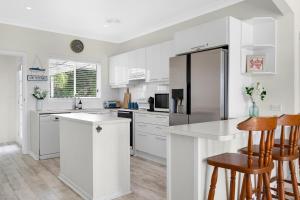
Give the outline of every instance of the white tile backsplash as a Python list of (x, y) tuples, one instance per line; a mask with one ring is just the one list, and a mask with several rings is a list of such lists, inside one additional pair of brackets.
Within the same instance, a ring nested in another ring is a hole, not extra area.
[[(130, 84), (128, 87), (131, 94), (132, 101), (138, 102), (140, 104), (146, 103), (147, 104), (148, 99), (150, 96), (154, 97), (154, 94), (157, 93), (169, 93), (169, 85), (164, 83), (146, 83), (143, 81), (135, 81), (135, 82)], [(124, 93), (126, 90), (126, 88), (122, 89), (120, 89), (120, 100), (123, 101)]]

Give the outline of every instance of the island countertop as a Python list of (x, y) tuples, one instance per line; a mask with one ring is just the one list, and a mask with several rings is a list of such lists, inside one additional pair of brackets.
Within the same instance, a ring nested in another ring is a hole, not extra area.
[(238, 134), (244, 133), (246, 133), (237, 129), (237, 124), (247, 119), (245, 116), (244, 118), (240, 118), (234, 119), (224, 120), (208, 122), (199, 123), (182, 125), (175, 126), (171, 126), (169, 129), (169, 134), (174, 134), (193, 137), (198, 138), (215, 140), (222, 141), (226, 141), (234, 139)]
[(77, 121), (87, 123), (99, 123), (103, 124), (114, 123), (126, 122), (130, 122), (130, 119), (122, 118), (117, 117), (110, 113), (100, 114), (79, 113), (78, 113), (68, 113), (64, 114), (55, 114), (53, 115), (66, 120), (70, 120)]

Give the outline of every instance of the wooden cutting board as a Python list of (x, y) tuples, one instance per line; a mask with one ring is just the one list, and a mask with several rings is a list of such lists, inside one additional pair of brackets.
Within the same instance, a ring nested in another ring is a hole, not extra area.
[(129, 92), (129, 88), (127, 88), (126, 92), (124, 94), (123, 108), (127, 108), (126, 109), (128, 108), (128, 104), (131, 100), (131, 93)]

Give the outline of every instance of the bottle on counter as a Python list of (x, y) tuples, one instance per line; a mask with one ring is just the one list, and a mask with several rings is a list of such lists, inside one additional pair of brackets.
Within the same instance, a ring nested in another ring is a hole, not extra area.
[(78, 104), (78, 109), (82, 109), (82, 101), (80, 100)]

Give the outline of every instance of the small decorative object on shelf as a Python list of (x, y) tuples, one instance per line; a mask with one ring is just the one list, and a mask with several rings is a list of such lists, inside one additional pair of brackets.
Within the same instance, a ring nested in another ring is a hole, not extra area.
[(265, 56), (259, 55), (248, 55), (246, 61), (247, 59), (246, 67), (246, 71), (249, 72), (258, 72), (263, 71), (264, 63)]
[(249, 116), (251, 117), (255, 117), (259, 116), (259, 109), (256, 102), (259, 100), (263, 101), (265, 98), (267, 94), (266, 90), (264, 87), (263, 88), (259, 82), (256, 83), (250, 86), (245, 87), (245, 94), (250, 97), (251, 103), (251, 104), (249, 108)]
[(46, 70), (46, 69), (42, 67), (42, 64), (40, 58), (37, 56), (36, 56), (33, 62), (33, 66), (30, 68), (29, 69), (29, 74), (27, 76), (27, 80), (30, 81), (48, 81), (48, 76), (45, 74)]
[(32, 96), (36, 98), (36, 110), (38, 111), (42, 110), (42, 103), (43, 101), (46, 97), (48, 93), (48, 91), (44, 90), (44, 91), (39, 88), (41, 87), (36, 86), (35, 85), (34, 90), (32, 95), (34, 95)]

